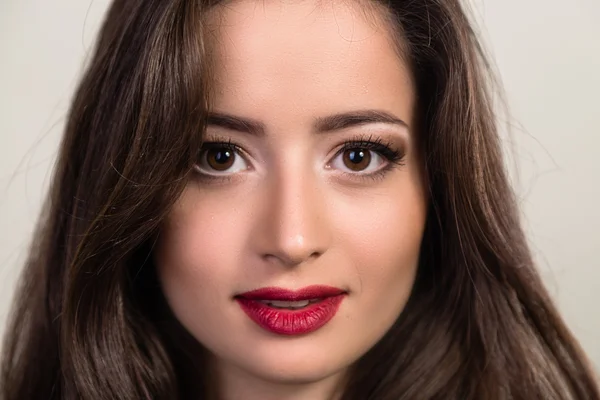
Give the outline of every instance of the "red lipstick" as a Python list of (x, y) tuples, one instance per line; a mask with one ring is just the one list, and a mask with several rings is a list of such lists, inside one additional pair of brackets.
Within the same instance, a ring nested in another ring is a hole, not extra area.
[(241, 294), (235, 297), (242, 309), (250, 319), (264, 329), (280, 335), (298, 335), (310, 333), (322, 327), (334, 317), (346, 293), (342, 289), (326, 286), (309, 286), (296, 291), (273, 287), (262, 288)]

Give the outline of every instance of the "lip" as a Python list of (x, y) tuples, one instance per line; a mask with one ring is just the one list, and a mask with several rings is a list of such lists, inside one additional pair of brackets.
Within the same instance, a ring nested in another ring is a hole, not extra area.
[[(335, 315), (347, 292), (341, 289), (329, 286), (314, 285), (294, 291), (276, 287), (268, 287), (246, 292), (236, 296), (235, 299), (249, 318), (263, 329), (276, 334), (290, 336), (307, 334), (315, 331), (327, 324)], [(320, 299), (319, 301), (297, 310), (272, 307), (260, 301), (298, 301)]]

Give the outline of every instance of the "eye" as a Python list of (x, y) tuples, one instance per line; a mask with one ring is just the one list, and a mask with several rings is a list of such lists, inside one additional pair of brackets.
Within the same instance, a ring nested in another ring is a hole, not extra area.
[(235, 145), (231, 143), (214, 143), (205, 143), (200, 152), (198, 162), (195, 169), (203, 175), (220, 176), (233, 174), (248, 169), (248, 165), (244, 159), (239, 153), (239, 148)]
[(345, 142), (328, 166), (349, 174), (364, 176), (370, 176), (375, 175), (380, 172), (384, 172), (390, 166), (401, 163), (403, 156), (400, 151), (395, 149), (391, 143), (384, 143), (380, 138), (367, 137)]
[(377, 170), (386, 163), (382, 156), (369, 149), (363, 148), (352, 148), (350, 149), (346, 149), (340, 152), (334, 159), (331, 165), (334, 168), (351, 172), (368, 173), (373, 172)]

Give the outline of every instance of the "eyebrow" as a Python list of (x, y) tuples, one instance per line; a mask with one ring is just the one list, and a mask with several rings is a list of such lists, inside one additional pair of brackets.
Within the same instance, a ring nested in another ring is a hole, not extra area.
[[(378, 123), (397, 125), (405, 128), (409, 128), (408, 124), (401, 119), (387, 112), (380, 110), (360, 110), (341, 113), (315, 119), (313, 126), (313, 130), (318, 133), (327, 133), (337, 131), (351, 127), (369, 124)], [(207, 125), (220, 127), (226, 129), (243, 133), (247, 133), (256, 136), (264, 136), (266, 131), (265, 123), (252, 119), (218, 112), (209, 112), (207, 118)]]

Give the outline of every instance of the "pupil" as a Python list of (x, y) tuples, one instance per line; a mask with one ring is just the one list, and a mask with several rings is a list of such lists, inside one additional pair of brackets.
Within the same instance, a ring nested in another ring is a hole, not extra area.
[(350, 161), (356, 164), (357, 164), (361, 163), (364, 159), (365, 158), (365, 154), (363, 150), (356, 151), (352, 150), (354, 151), (350, 151), (349, 157)]
[(231, 155), (230, 151), (224, 150), (226, 151), (220, 151), (216, 153), (215, 157), (214, 157), (216, 162), (220, 164), (224, 164), (228, 162)]

